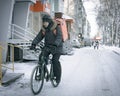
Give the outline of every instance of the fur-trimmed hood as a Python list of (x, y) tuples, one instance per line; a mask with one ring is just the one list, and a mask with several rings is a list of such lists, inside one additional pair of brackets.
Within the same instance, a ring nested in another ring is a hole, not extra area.
[[(51, 31), (55, 29), (57, 27), (57, 23), (54, 19), (53, 21), (53, 25), (50, 29)], [(42, 25), (42, 31), (45, 31), (45, 29)]]

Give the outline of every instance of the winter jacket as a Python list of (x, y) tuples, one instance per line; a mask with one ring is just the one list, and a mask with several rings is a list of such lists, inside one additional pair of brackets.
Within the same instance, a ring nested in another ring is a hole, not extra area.
[[(57, 24), (57, 22), (56, 21), (52, 21), (52, 23), (51, 21), (47, 28), (42, 27), (40, 31), (33, 41), (32, 43), (33, 45), (37, 45), (44, 37), (45, 39), (45, 46), (47, 46), (51, 45), (56, 46), (56, 51), (57, 53), (61, 53), (62, 51), (63, 42), (62, 39), (62, 34), (61, 30)], [(54, 32), (56, 29), (56, 35)]]

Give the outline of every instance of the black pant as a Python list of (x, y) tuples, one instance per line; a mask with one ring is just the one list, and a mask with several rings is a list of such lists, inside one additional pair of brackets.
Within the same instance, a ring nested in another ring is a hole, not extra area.
[[(59, 59), (61, 55), (60, 53), (54, 53), (56, 54), (51, 54), (53, 55), (52, 59), (53, 67), (53, 71), (55, 76), (57, 80), (60, 80), (61, 78), (61, 65), (59, 61)], [(52, 53), (48, 51), (44, 51), (44, 55), (46, 59), (44, 60), (47, 62), (50, 54)], [(40, 63), (41, 59), (42, 52), (39, 57), (39, 61)]]

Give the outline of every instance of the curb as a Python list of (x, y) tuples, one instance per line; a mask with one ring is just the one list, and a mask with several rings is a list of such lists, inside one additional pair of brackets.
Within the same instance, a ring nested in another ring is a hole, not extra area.
[(112, 50), (115, 54), (120, 55), (120, 53), (119, 53), (116, 51)]
[(15, 81), (23, 75), (25, 74), (23, 73), (6, 73), (3, 77), (2, 82), (3, 86), (5, 86), (9, 85)]

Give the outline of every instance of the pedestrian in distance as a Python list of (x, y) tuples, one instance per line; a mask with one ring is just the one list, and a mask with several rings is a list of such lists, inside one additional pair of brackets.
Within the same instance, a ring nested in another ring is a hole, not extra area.
[(100, 41), (96, 40), (93, 45), (94, 45), (94, 49), (99, 49), (99, 42)]

